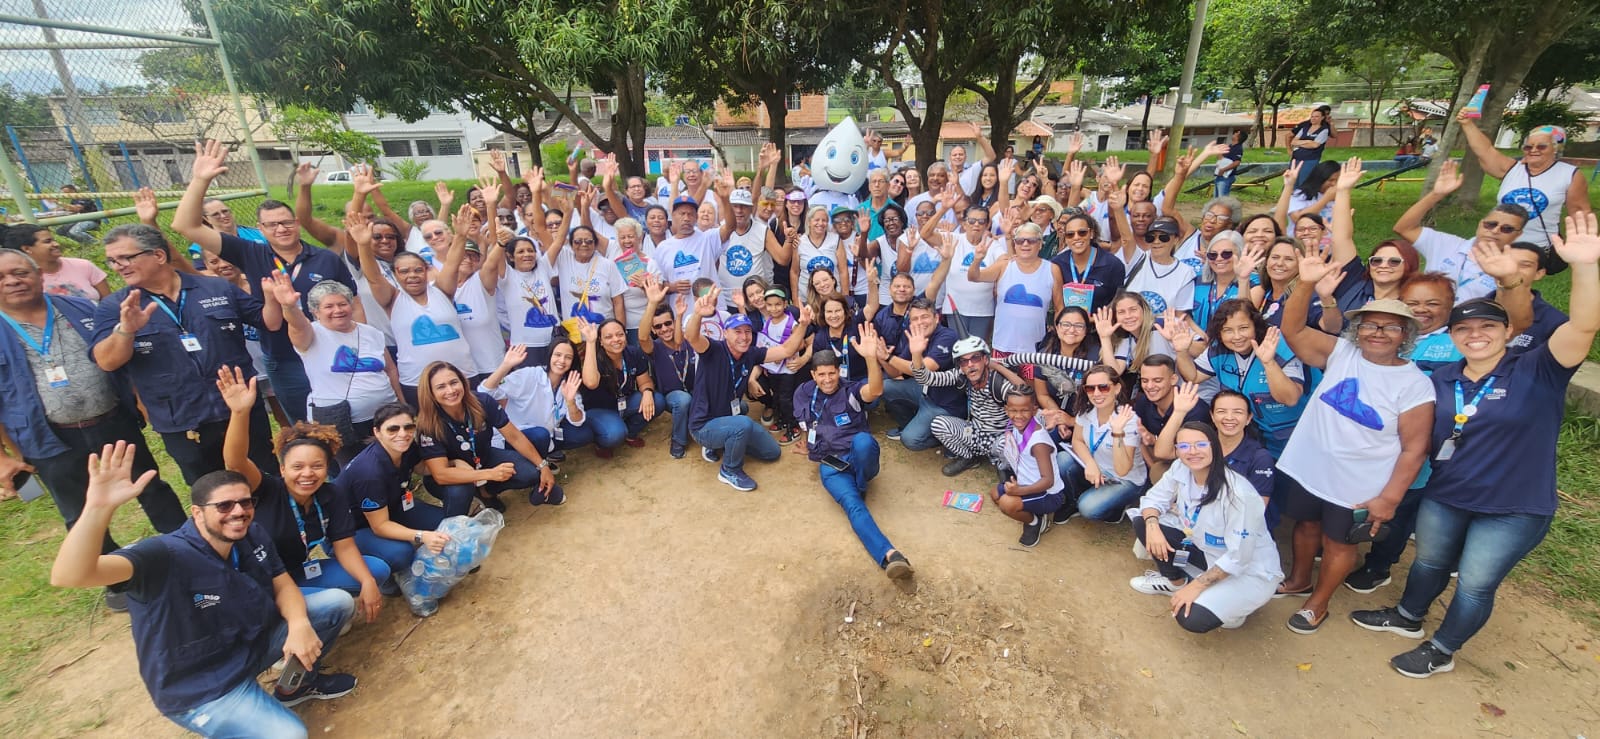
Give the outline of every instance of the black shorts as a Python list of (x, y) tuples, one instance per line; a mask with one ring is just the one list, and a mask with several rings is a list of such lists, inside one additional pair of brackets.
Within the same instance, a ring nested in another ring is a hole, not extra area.
[(1345, 533), (1349, 531), (1354, 524), (1354, 510), (1339, 504), (1323, 500), (1310, 492), (1290, 475), (1285, 474), (1277, 478), (1277, 487), (1285, 493), (1283, 515), (1297, 521), (1319, 521), (1325, 533), (1338, 541), (1343, 541)]

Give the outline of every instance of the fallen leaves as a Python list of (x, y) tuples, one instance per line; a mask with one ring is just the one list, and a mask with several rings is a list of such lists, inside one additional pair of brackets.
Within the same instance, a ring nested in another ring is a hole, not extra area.
[(1140, 668), (1139, 673), (1143, 676), (1147, 678), (1153, 678), (1154, 676), (1153, 671), (1149, 668)]
[(1313, 664), (1308, 662), (1306, 663), (1300, 663), (1296, 665), (1297, 669), (1302, 672), (1309, 672), (1312, 668)]
[(1498, 718), (1505, 715), (1505, 710), (1491, 703), (1483, 702), (1485, 703), (1480, 703), (1480, 709), (1486, 714), (1492, 717)]

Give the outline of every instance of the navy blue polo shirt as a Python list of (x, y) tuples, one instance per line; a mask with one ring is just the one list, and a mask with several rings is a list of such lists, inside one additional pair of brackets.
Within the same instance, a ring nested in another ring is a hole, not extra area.
[(688, 391), (694, 386), (698, 357), (687, 341), (681, 341), (678, 350), (671, 349), (661, 340), (653, 340), (650, 359), (658, 391), (664, 394), (679, 391)]
[(811, 340), (813, 352), (828, 350), (837, 354), (841, 361), (840, 370), (842, 380), (864, 380), (866, 376), (866, 359), (858, 352), (860, 327), (865, 321), (858, 315), (853, 315), (847, 319), (843, 338), (834, 339), (826, 327), (814, 324)]
[[(951, 354), (951, 349), (959, 337), (954, 330), (941, 325), (936, 327), (929, 339), (924, 357), (933, 359), (937, 366), (936, 371), (949, 370), (955, 366), (954, 358)], [(925, 390), (928, 399), (950, 414), (962, 418), (967, 417), (967, 400), (964, 385), (949, 387), (927, 386)], [(894, 357), (910, 360), (909, 332), (895, 346)]]
[(892, 348), (897, 345), (909, 329), (909, 306), (904, 314), (898, 315), (894, 313), (894, 305), (882, 305), (872, 319), (872, 324), (875, 330), (887, 346)]
[(473, 391), (484, 412), (484, 426), (476, 429), (470, 427), (470, 419), (457, 423), (442, 412), (438, 416), (445, 425), (445, 437), (435, 439), (419, 427), (416, 445), (423, 460), (442, 458), (452, 461), (460, 460), (481, 469), (480, 458), (483, 451), (492, 448), (493, 430), (512, 424), (502, 405), (486, 393), (481, 391)]
[[(293, 262), (285, 263), (266, 243), (219, 233), (221, 240), (220, 256), (243, 271), (253, 285), (259, 285), (263, 279), (280, 270), (290, 275), (293, 286), (301, 295), (302, 307), (310, 319), (311, 311), (306, 302), (312, 287), (323, 280), (333, 280), (346, 286), (354, 293), (358, 289), (344, 260), (334, 251), (301, 242), (302, 250)], [(294, 349), (285, 327), (276, 332), (261, 331), (262, 351), (275, 359), (298, 362), (299, 356)]]
[(1334, 292), (1337, 304), (1342, 314), (1347, 315), (1352, 311), (1362, 307), (1374, 297), (1375, 289), (1367, 270), (1366, 265), (1359, 256), (1353, 258), (1342, 267), (1342, 277)]
[(708, 348), (698, 355), (699, 367), (695, 378), (689, 421), (691, 430), (697, 430), (710, 420), (733, 415), (732, 403), (740, 398), (747, 388), (751, 369), (765, 362), (768, 348), (752, 346), (740, 358), (734, 359), (722, 340), (708, 340)]
[[(1281, 328), (1283, 316), (1283, 308), (1290, 294), (1271, 295), (1269, 285), (1262, 309), (1262, 313), (1269, 326)], [(1314, 296), (1307, 312), (1307, 318), (1304, 325), (1319, 330), (1324, 311), (1321, 296)], [(1314, 289), (1308, 285), (1301, 285), (1306, 289)], [(1202, 331), (1207, 327), (1202, 326)]]
[[(1432, 475), (1423, 493), (1448, 505), (1483, 514), (1516, 513), (1553, 516), (1557, 507), (1556, 481), (1557, 441), (1565, 408), (1566, 389), (1577, 368), (1563, 367), (1551, 353), (1546, 343), (1522, 352), (1507, 352), (1493, 372), (1476, 382), (1464, 378), (1465, 360), (1435, 370), (1431, 376), (1437, 398), (1430, 451)], [(1462, 405), (1471, 405), (1491, 377), (1494, 382), (1464, 426), (1449, 461), (1436, 459), (1444, 442), (1452, 436), (1457, 411), (1456, 386), (1462, 387)]]
[(332, 542), (353, 537), (355, 526), (350, 505), (341, 491), (332, 483), (324, 483), (314, 495), (312, 504), (299, 510), (306, 530), (304, 542), (292, 507), (297, 505), (282, 479), (275, 475), (263, 474), (261, 482), (255, 491), (257, 502), (254, 523), (265, 531), (274, 544), (279, 558), (298, 580), (308, 556), (306, 542), (315, 545), (320, 541), (325, 555), (332, 556)]
[[(580, 384), (580, 391), (586, 409), (616, 410), (619, 399), (625, 400), (638, 390), (638, 377), (649, 372), (651, 361), (640, 348), (632, 346), (624, 346), (621, 366), (613, 367), (613, 375), (620, 383), (618, 387), (610, 387), (603, 372), (599, 387), (592, 390)], [(596, 357), (601, 364), (610, 362), (609, 357)]]
[(387, 509), (391, 520), (404, 520), (404, 496), (410, 482), (412, 471), (421, 460), (421, 454), (415, 443), (403, 453), (398, 467), (391, 460), (388, 452), (380, 443), (372, 442), (344, 467), (335, 483), (343, 492), (343, 499), (351, 506), (352, 516), (357, 528), (367, 528), (365, 513)]
[(865, 383), (861, 381), (846, 382), (842, 380), (832, 395), (821, 393), (814, 381), (805, 381), (794, 393), (795, 418), (808, 433), (815, 429), (817, 442), (808, 444), (808, 456), (813, 461), (820, 461), (828, 454), (846, 458), (851, 451), (855, 433), (870, 431), (865, 402), (861, 398), (860, 392)]
[[(240, 367), (248, 378), (256, 372), (246, 347), (245, 326), (260, 327), (262, 306), (260, 299), (219, 278), (180, 273), (181, 297), (171, 302), (143, 290), (140, 299), (141, 307), (159, 299), (166, 307), (154, 310), (145, 326), (135, 333), (132, 358), (117, 371), (132, 383), (147, 410), (151, 426), (160, 433), (186, 432), (206, 423), (227, 420), (231, 413), (214, 386), (220, 367)], [(120, 320), (120, 305), (131, 289), (126, 287), (103, 298), (95, 310), (93, 334), (89, 340), (92, 355), (93, 347), (108, 338)], [(201, 350), (192, 352), (185, 349), (181, 337), (185, 332), (193, 334)]]
[[(1132, 406), (1136, 416), (1147, 432), (1159, 435), (1172, 414), (1174, 408), (1169, 406), (1166, 412), (1160, 411), (1154, 402), (1149, 400), (1141, 391), (1133, 401)], [(1210, 423), (1210, 412), (1209, 405), (1203, 400), (1199, 400), (1195, 408), (1185, 415), (1185, 422), (1199, 422)]]
[(1568, 315), (1545, 301), (1538, 291), (1533, 291), (1533, 323), (1527, 330), (1512, 339), (1508, 345), (1508, 349), (1523, 350), (1547, 343), (1557, 328), (1569, 320)]
[(1094, 289), (1092, 309), (1096, 309), (1110, 305), (1116, 293), (1122, 289), (1126, 280), (1126, 271), (1122, 262), (1107, 250), (1091, 246), (1092, 259), (1086, 272), (1078, 272), (1073, 261), (1073, 255), (1070, 249), (1058, 253), (1049, 260), (1059, 268), (1064, 283), (1075, 283), (1092, 285)]
[(245, 681), (253, 681), (263, 663), (274, 626), (281, 617), (275, 601), (272, 580), (286, 571), (268, 534), (257, 524), (250, 525), (244, 539), (234, 544), (231, 557), (222, 557), (202, 536), (191, 519), (175, 532), (151, 537), (112, 553), (130, 561), (134, 575), (110, 589), (128, 594), (132, 630), (141, 676), (158, 710), (167, 714), (192, 710), (229, 692)]
[(1276, 461), (1260, 442), (1247, 433), (1232, 453), (1225, 456), (1225, 464), (1236, 473), (1248, 479), (1259, 495), (1265, 497), (1271, 497), (1275, 488), (1275, 471)]

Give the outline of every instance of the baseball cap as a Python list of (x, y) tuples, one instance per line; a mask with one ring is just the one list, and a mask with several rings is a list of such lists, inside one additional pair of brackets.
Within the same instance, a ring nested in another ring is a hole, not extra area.
[(1175, 219), (1168, 217), (1158, 217), (1148, 226), (1148, 231), (1166, 233), (1175, 236), (1179, 236), (1179, 227)]
[(731, 205), (753, 206), (752, 193), (747, 189), (734, 189), (728, 198)]
[(672, 200), (672, 209), (675, 210), (679, 207), (685, 205), (698, 209), (699, 205), (698, 201), (694, 197), (687, 195), (681, 195)]
[(1454, 307), (1449, 316), (1448, 325), (1453, 326), (1462, 321), (1470, 319), (1485, 319), (1509, 325), (1509, 318), (1508, 313), (1502, 305), (1488, 298), (1477, 298), (1462, 302)]
[(766, 298), (776, 297), (784, 299), (787, 299), (787, 295), (785, 291), (780, 288), (774, 287), (765, 291), (764, 296)]
[(830, 220), (838, 217), (841, 215), (847, 215), (854, 216), (858, 211), (838, 205), (832, 207), (829, 213)]
[(723, 325), (724, 332), (739, 328), (744, 328), (753, 330), (753, 325), (746, 314), (742, 313), (734, 313), (724, 320)]
[(1568, 266), (1566, 262), (1558, 256), (1550, 246), (1526, 241), (1518, 241), (1511, 244), (1510, 248), (1535, 252), (1539, 257), (1539, 267), (1545, 271), (1547, 276), (1557, 274), (1566, 270)]

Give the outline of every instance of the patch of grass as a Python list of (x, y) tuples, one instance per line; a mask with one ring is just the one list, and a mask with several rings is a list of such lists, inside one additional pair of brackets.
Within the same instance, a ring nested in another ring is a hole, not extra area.
[(1561, 495), (1560, 506), (1548, 535), (1515, 572), (1518, 580), (1534, 583), (1552, 593), (1565, 609), (1586, 618), (1592, 623), (1600, 623), (1600, 569), (1593, 565), (1594, 544), (1600, 541), (1600, 419), (1585, 415), (1575, 407), (1568, 407), (1558, 443), (1557, 484)]

